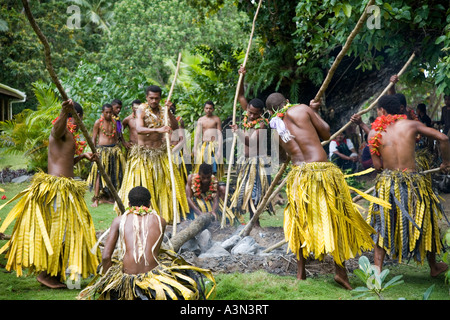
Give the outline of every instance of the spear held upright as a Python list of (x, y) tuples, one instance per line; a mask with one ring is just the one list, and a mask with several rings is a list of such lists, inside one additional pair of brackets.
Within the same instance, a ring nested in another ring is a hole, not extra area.
[[(36, 22), (30, 8), (27, 0), (22, 0), (25, 13), (33, 29), (44, 47), (45, 61), (46, 68), (48, 71), (53, 82), (56, 86), (63, 100), (65, 101), (69, 99), (57, 76), (52, 64), (51, 55), (51, 49), (46, 37), (42, 32)], [(106, 183), (114, 198), (117, 203), (120, 210), (123, 214), (125, 212), (125, 208), (117, 192), (105, 170), (99, 158), (94, 161), (96, 161), (99, 171)], [(74, 108), (70, 105), (71, 113), (84, 136), (93, 153), (97, 152), (95, 146), (84, 124)]]

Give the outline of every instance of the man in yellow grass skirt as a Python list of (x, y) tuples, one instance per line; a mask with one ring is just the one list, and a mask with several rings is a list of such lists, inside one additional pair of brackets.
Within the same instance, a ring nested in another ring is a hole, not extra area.
[[(262, 115), (264, 110), (264, 104), (262, 100), (256, 98), (249, 101), (248, 105), (242, 104), (245, 111), (242, 125), (242, 129), (238, 129), (238, 125), (231, 125), (232, 130), (236, 133), (243, 146), (243, 153), (238, 157), (236, 173), (238, 174), (235, 190), (231, 198), (231, 207), (236, 215), (242, 215), (248, 212), (250, 220), (256, 211), (259, 204), (270, 187), (271, 181), (271, 176), (268, 169), (271, 165), (271, 158), (265, 154), (260, 154), (264, 148), (261, 146), (263, 137), (269, 129), (268, 122)], [(273, 209), (272, 204), (268, 204), (269, 213), (273, 213)], [(259, 220), (254, 225), (260, 226)]]
[[(274, 113), (270, 123), (271, 128), (276, 129), (280, 136), (280, 144), (289, 155), (293, 165), (287, 178), (286, 189), (288, 200), (288, 204), (284, 212), (284, 231), (290, 250), (297, 255), (298, 265), (297, 278), (301, 280), (306, 279), (305, 261), (312, 253), (314, 258), (321, 260), (327, 253), (334, 258), (336, 273), (334, 280), (346, 289), (352, 289), (343, 263), (366, 250), (371, 250), (374, 245), (371, 235), (375, 233), (374, 229), (367, 224), (353, 203), (349, 188), (340, 169), (334, 164), (330, 162), (320, 140), (326, 140), (330, 138), (329, 125), (319, 116), (318, 111), (320, 103), (311, 102), (310, 106), (302, 104), (298, 105), (289, 105), (284, 97), (279, 92), (269, 96), (266, 102), (266, 107)], [(387, 203), (372, 199), (388, 207)]]
[[(115, 119), (113, 119), (113, 108), (111, 104), (104, 104), (102, 107), (102, 115), (94, 124), (92, 139), (96, 148), (105, 171), (110, 178), (112, 183), (116, 190), (120, 189), (125, 169), (126, 160), (119, 143), (119, 137), (117, 129), (117, 123)], [(87, 181), (91, 189), (94, 188), (94, 197), (92, 207), (97, 207), (100, 200), (112, 203), (114, 201), (111, 192), (107, 188), (106, 183), (103, 178), (99, 173), (97, 163), (93, 162)], [(101, 200), (101, 196), (106, 198)]]
[(387, 210), (375, 204), (371, 204), (367, 220), (377, 230), (375, 253), (375, 266), (381, 271), (386, 253), (399, 260), (412, 258), (421, 265), (427, 257), (431, 276), (436, 276), (447, 270), (448, 266), (444, 262), (436, 263), (436, 253), (441, 254), (442, 246), (440, 238), (438, 222), (442, 217), (443, 211), (442, 207), (432, 188), (430, 177), (419, 172), (415, 153), (416, 138), (418, 134), (438, 141), (440, 148), (442, 159), (441, 169), (446, 173), (450, 165), (450, 147), (448, 137), (444, 134), (418, 121), (406, 119), (406, 115), (400, 113), (401, 104), (395, 96), (390, 95), (379, 98), (377, 109), (378, 117), (372, 124), (372, 129), (369, 134), (369, 143), (375, 168), (383, 171), (377, 176), (374, 195), (392, 203), (392, 210)]
[(213, 172), (220, 181), (224, 173), (224, 168), (222, 154), (223, 142), (221, 118), (213, 114), (216, 107), (212, 101), (207, 101), (204, 105), (204, 109), (205, 115), (198, 119), (194, 139), (194, 166), (193, 173), (198, 173), (199, 168), (202, 163), (207, 163), (213, 165)]
[[(198, 216), (206, 213), (213, 214), (216, 219), (218, 218), (217, 213), (221, 216), (223, 210), (225, 191), (225, 187), (220, 185), (217, 178), (212, 173), (212, 167), (210, 164), (202, 163), (199, 168), (198, 173), (189, 174), (186, 186), (186, 194), (189, 205), (190, 212), (187, 216), (187, 219), (193, 220)], [(240, 216), (235, 215), (229, 206), (227, 206), (226, 217), (229, 224), (239, 223)]]
[[(151, 207), (171, 225), (174, 219), (173, 214), (174, 211), (172, 199), (172, 191), (170, 170), (166, 142), (164, 134), (178, 129), (178, 125), (177, 121), (171, 112), (168, 112), (169, 122), (169, 126), (164, 126), (164, 108), (159, 105), (161, 98), (161, 89), (157, 86), (149, 86), (146, 90), (146, 97), (147, 103), (141, 104), (136, 111), (136, 128), (138, 135), (138, 144), (132, 146), (127, 157), (127, 164), (122, 184), (118, 194), (123, 203), (128, 203), (128, 193), (133, 187), (142, 186), (148, 189), (151, 194)], [(189, 208), (185, 192), (185, 186), (181, 175), (176, 165), (172, 167), (175, 179), (176, 197), (179, 216), (176, 221), (181, 221), (181, 218), (186, 218)], [(119, 215), (120, 213), (116, 203), (115, 209)]]
[(0, 254), (8, 248), (6, 270), (14, 269), (19, 277), (23, 274), (23, 269), (28, 269), (30, 273), (38, 273), (37, 281), (50, 288), (65, 288), (66, 272), (68, 272), (70, 281), (77, 281), (81, 275), (84, 279), (95, 273), (100, 260), (100, 251), (90, 252), (96, 242), (94, 225), (84, 199), (87, 186), (85, 182), (73, 180), (73, 165), (83, 158), (93, 161), (94, 157), (91, 153), (82, 153), (86, 142), (78, 140), (77, 129), (75, 122), (68, 111), (69, 105), (73, 105), (81, 118), (84, 113), (80, 105), (68, 100), (63, 103), (61, 113), (55, 121), (49, 138), (48, 155), (48, 174), (41, 172), (35, 174), (31, 186), (14, 197), (0, 208), (17, 199), (22, 198), (10, 212), (0, 228), (0, 232), (4, 232), (11, 222), (16, 219), (10, 241), (0, 250)]
[[(76, 297), (81, 300), (91, 299), (108, 300), (164, 300), (169, 299), (194, 300), (207, 299), (215, 288), (215, 280), (210, 270), (198, 268), (187, 263), (176, 253), (160, 249), (166, 225), (166, 221), (157, 214), (155, 210), (150, 208), (150, 193), (145, 187), (134, 187), (128, 195), (129, 206), (124, 214), (114, 219), (112, 224), (104, 247), (102, 256), (101, 275), (97, 275), (85, 289)], [(207, 288), (205, 278), (211, 283), (211, 287)]]

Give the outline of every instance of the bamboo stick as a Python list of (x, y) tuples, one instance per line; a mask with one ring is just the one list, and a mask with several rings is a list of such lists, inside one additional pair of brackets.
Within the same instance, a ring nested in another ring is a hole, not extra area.
[[(227, 174), (226, 187), (225, 193), (223, 211), (222, 215), (221, 228), (225, 226), (226, 222), (226, 218), (227, 200), (229, 191), (230, 179), (231, 168), (233, 163), (234, 155), (234, 151), (236, 143), (237, 137), (237, 133), (234, 131), (231, 150), (231, 154), (228, 166)], [(250, 36), (246, 53), (243, 64), (244, 69), (249, 58), (248, 57), (251, 46), (255, 28), (256, 20), (263, 0), (260, 0), (256, 11), (254, 17)], [(239, 93), (240, 88), (244, 75), (241, 73), (239, 77), (234, 100), (233, 109), (233, 113), (232, 124), (235, 125), (236, 121), (236, 109)]]
[[(370, 106), (366, 109), (360, 111), (356, 114), (361, 115), (367, 113), (377, 105), (378, 101), (381, 97), (381, 96), (385, 95), (394, 84), (394, 83), (390, 82), (388, 85), (382, 92), (375, 101), (372, 102)], [(323, 141), (321, 145), (325, 145), (327, 144), (337, 136), (346, 130), (352, 123), (350, 120), (347, 124), (346, 124), (329, 138), (327, 141)], [(415, 53), (413, 53), (403, 67), (398, 74), (398, 76), (401, 76), (405, 71), (415, 57)]]
[[(170, 132), (165, 134), (167, 147), (167, 151), (169, 164), (170, 175), (172, 187), (172, 193), (173, 215), (173, 233), (172, 237), (176, 235), (177, 230), (178, 216), (178, 210), (176, 194), (176, 183), (174, 175), (173, 167)], [(181, 51), (178, 56), (177, 66), (175, 72), (174, 78), (168, 95), (167, 102), (169, 102), (172, 96), (180, 66), (181, 58)], [(165, 126), (169, 126), (168, 110), (168, 106), (166, 105), (164, 114), (165, 122)]]
[[(22, 1), (26, 15), (33, 29), (44, 47), (45, 61), (46, 68), (53, 82), (56, 86), (63, 100), (65, 101), (69, 100), (67, 95), (59, 80), (52, 63), (51, 56), (51, 49), (46, 37), (42, 32), (36, 22), (30, 8), (27, 0), (22, 0)], [(94, 161), (96, 161), (99, 171), (106, 183), (114, 198), (117, 203), (120, 210), (123, 214), (125, 212), (125, 208), (117, 192), (105, 170), (99, 158)], [(79, 116), (73, 106), (70, 106), (71, 110), (70, 111), (78, 126), (81, 130), (85, 138), (93, 153), (96, 153), (96, 148), (84, 124)]]
[(261, 202), (258, 206), (256, 211), (245, 227), (240, 233), (239, 236), (244, 237), (249, 235), (251, 230), (254, 226), (259, 217), (266, 207), (266, 204), (270, 202), (274, 197), (279, 192), (286, 182), (286, 179), (283, 180), (275, 191), (276, 192), (272, 192), (280, 180), (286, 168), (290, 161), (290, 157), (288, 157), (286, 161), (285, 161), (272, 182), (267, 192)]
[(317, 102), (325, 92), (338, 66), (350, 47), (351, 44), (358, 33), (359, 33), (363, 26), (368, 14), (368, 7), (374, 4), (375, 0), (370, 0), (366, 6), (363, 13), (360, 17), (356, 25), (348, 37), (343, 47), (336, 58), (327, 74), (325, 79), (321, 86), (314, 99)]

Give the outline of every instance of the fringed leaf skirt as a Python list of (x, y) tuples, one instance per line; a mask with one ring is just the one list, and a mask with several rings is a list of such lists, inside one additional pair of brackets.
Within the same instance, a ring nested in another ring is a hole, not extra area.
[(116, 260), (103, 276), (97, 275), (85, 289), (81, 291), (77, 298), (80, 300), (90, 300), (94, 299), (103, 300), (109, 300), (113, 299), (122, 300), (133, 300), (137, 299), (148, 300), (204, 300), (209, 298), (215, 289), (216, 282), (210, 270), (199, 268), (189, 264), (173, 252), (162, 250), (158, 257), (159, 265), (147, 273), (134, 275), (123, 273), (123, 266), (122, 262)]
[(379, 246), (386, 250), (387, 254), (400, 261), (413, 257), (415, 261), (423, 264), (427, 252), (435, 251), (438, 255), (442, 249), (442, 244), (440, 238), (438, 222), (443, 216), (443, 210), (438, 198), (433, 191), (430, 177), (420, 173), (385, 170), (377, 176), (374, 195), (391, 203), (393, 207), (389, 210), (374, 204), (370, 205), (367, 220), (377, 232), (374, 238)]
[[(248, 212), (255, 213), (258, 206), (269, 189), (271, 182), (271, 177), (267, 170), (267, 169), (270, 164), (270, 158), (266, 157), (249, 157), (241, 156), (237, 162), (237, 175), (236, 188), (231, 199), (231, 206), (236, 214), (242, 215)], [(273, 214), (273, 207), (270, 202), (268, 205), (268, 212)]]
[[(151, 149), (137, 145), (133, 146), (128, 155), (128, 159), (122, 186), (118, 194), (124, 205), (128, 207), (128, 194), (133, 187), (137, 186), (142, 186), (148, 189), (151, 195), (151, 204), (153, 209), (170, 224), (173, 222), (173, 213), (174, 211), (172, 199), (172, 187), (170, 171), (166, 147), (165, 144), (157, 149)], [(175, 179), (176, 195), (179, 216), (177, 220), (179, 223), (181, 216), (184, 220), (189, 212), (189, 208), (186, 196), (185, 186), (177, 166), (173, 166), (173, 171)], [(121, 213), (116, 203), (115, 209), (118, 214)]]
[(10, 202), (20, 199), (10, 212), (0, 228), (0, 232), (4, 232), (11, 223), (16, 220), (12, 233), (11, 239), (1, 248), (0, 253), (9, 248), (6, 255), (7, 261), (6, 270), (14, 269), (19, 277), (23, 274), (23, 269), (27, 268), (30, 273), (38, 273), (45, 270), (50, 276), (60, 276), (62, 281), (66, 281), (66, 270), (69, 270), (69, 279), (77, 280), (80, 274), (83, 278), (96, 273), (97, 267), (101, 259), (100, 250), (90, 253), (96, 242), (95, 228), (84, 198), (87, 187), (86, 183), (63, 177), (58, 177), (39, 172), (34, 177), (31, 185), (0, 207), (1, 209)]
[(348, 187), (341, 170), (331, 162), (316, 162), (312, 163), (305, 163), (300, 166), (293, 166), (287, 178), (287, 188), (288, 204), (284, 212), (284, 227), (285, 237), (288, 242), (289, 249), (299, 258), (301, 253), (306, 258), (312, 253), (315, 259), (321, 260), (327, 254), (331, 255), (339, 266), (343, 266), (344, 261), (354, 257), (363, 251), (372, 250), (374, 243), (370, 235), (376, 231), (367, 224), (354, 204)]
[[(118, 190), (120, 189), (123, 178), (124, 173), (126, 164), (126, 159), (119, 145), (114, 145), (110, 146), (98, 146), (97, 150), (100, 156), (100, 160), (104, 168), (107, 175), (109, 176), (114, 187)], [(99, 173), (97, 162), (93, 162), (92, 164), (90, 173), (87, 179), (87, 182), (92, 191), (92, 189), (95, 184), (97, 177), (100, 177), (100, 190), (108, 187), (104, 179)]]

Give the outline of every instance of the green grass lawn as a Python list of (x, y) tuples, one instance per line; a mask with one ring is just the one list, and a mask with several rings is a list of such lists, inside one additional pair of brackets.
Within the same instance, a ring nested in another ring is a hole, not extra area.
[[(333, 274), (308, 278), (306, 281), (297, 281), (295, 277), (273, 275), (263, 270), (252, 273), (215, 274), (217, 285), (215, 300), (353, 300), (354, 294), (343, 289), (334, 282)], [(418, 266), (414, 262), (387, 267), (391, 270), (387, 280), (397, 275), (403, 275), (404, 283), (387, 291), (384, 297), (389, 300), (396, 300), (402, 298), (409, 300), (422, 300), (423, 294), (432, 284), (436, 285), (429, 299), (434, 300), (450, 300), (449, 285), (445, 281), (444, 275), (434, 278), (430, 278), (428, 266)], [(2, 253), (0, 260), (0, 300), (71, 300), (75, 299), (79, 291), (75, 289), (59, 290), (52, 290), (40, 285), (33, 276), (17, 278), (14, 272), (7, 272), (4, 267), (6, 261)], [(103, 204), (96, 208), (90, 208), (93, 192), (87, 192), (85, 198), (90, 210), (97, 231), (108, 229), (115, 215), (113, 205)], [(0, 184), (4, 192), (0, 192), (0, 196), (5, 195), (8, 199), (0, 201), (0, 205), (27, 187), (30, 183), (13, 184), (15, 183)], [(263, 215), (260, 222), (263, 227), (272, 226), (283, 226), (282, 208), (278, 207), (277, 214), (273, 216)], [(351, 284), (354, 288), (365, 285), (355, 275), (349, 274)], [(0, 211), (0, 218), (2, 222), (15, 203), (11, 203)], [(86, 279), (81, 282), (81, 288), (85, 287), (90, 279)], [(12, 224), (4, 233), (11, 234)], [(7, 241), (1, 240), (0, 246), (4, 245)]]

